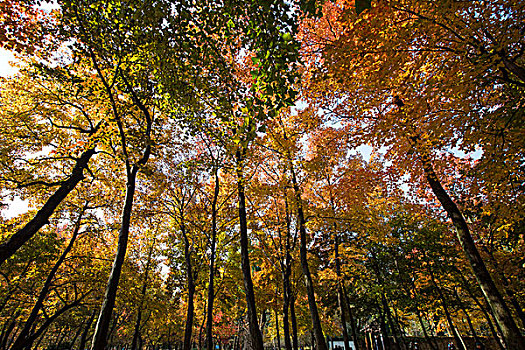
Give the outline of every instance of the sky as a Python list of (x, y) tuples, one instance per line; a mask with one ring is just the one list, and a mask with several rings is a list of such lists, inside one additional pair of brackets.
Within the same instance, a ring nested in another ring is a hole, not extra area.
[(10, 52), (2, 48), (0, 48), (0, 76), (3, 77), (9, 76), (17, 72), (17, 68), (13, 67), (9, 64), (10, 61), (14, 61), (15, 59), (14, 55)]
[[(11, 218), (15, 216), (28, 210), (28, 202), (22, 200), (18, 197), (15, 197), (13, 201), (4, 200), (4, 204), (8, 204), (8, 208), (0, 210), (4, 218)], [(6, 77), (14, 74), (17, 72), (17, 68), (10, 65), (9, 62), (15, 60), (14, 55), (10, 52), (0, 47), (0, 77)]]

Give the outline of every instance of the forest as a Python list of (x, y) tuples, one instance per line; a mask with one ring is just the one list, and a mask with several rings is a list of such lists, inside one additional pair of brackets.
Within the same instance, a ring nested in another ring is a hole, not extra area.
[[(516, 0), (66, 0), (1, 0), (0, 11), (0, 53), (14, 55), (12, 73), (0, 72), (0, 350), (300, 350), (429, 350), (462, 349), (525, 350), (525, 2)], [(17, 209), (15, 203), (26, 203), (27, 209)]]

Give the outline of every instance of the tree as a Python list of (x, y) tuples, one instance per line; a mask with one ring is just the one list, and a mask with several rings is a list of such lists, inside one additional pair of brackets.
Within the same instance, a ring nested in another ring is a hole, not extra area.
[[(326, 64), (319, 68), (332, 86), (334, 95), (340, 102), (322, 103), (335, 116), (341, 116), (359, 131), (355, 140), (373, 142), (379, 146), (390, 147), (389, 153), (395, 157), (398, 164), (420, 155), (424, 175), (431, 189), (451, 219), (480, 286), (495, 315), (509, 345), (518, 348), (525, 346), (519, 331), (475, 244), (463, 214), (439, 181), (433, 165), (440, 152), (458, 146), (467, 151), (478, 145), (490, 156), (493, 144), (481, 135), (495, 128), (510, 136), (521, 127), (512, 123), (514, 112), (503, 105), (518, 97), (513, 91), (521, 89), (520, 53), (509, 48), (522, 46), (517, 36), (505, 41), (502, 50), (493, 49), (497, 39), (507, 31), (518, 33), (514, 20), (507, 20), (501, 13), (520, 14), (521, 7), (514, 8), (506, 2), (499, 3), (497, 7), (474, 4), (449, 3), (445, 6), (430, 4), (418, 4), (413, 7), (404, 2), (386, 1), (376, 5), (361, 18), (356, 18), (351, 4), (343, 4), (342, 9), (327, 5), (331, 14), (326, 20), (336, 23), (336, 31), (321, 33), (322, 27), (312, 28), (310, 35), (323, 48)], [(494, 106), (498, 115), (506, 115), (510, 122), (501, 128), (489, 106)], [(519, 139), (511, 138), (507, 141), (509, 154), (514, 154), (513, 147), (519, 147)], [(366, 103), (354, 103), (350, 96), (367, 96)], [(378, 47), (378, 50), (360, 50), (367, 39), (366, 47)], [(319, 97), (318, 91), (312, 84), (311, 91)], [(473, 13), (484, 13), (479, 18)], [(354, 119), (345, 118), (354, 115)], [(359, 25), (366, 20), (366, 25)]]

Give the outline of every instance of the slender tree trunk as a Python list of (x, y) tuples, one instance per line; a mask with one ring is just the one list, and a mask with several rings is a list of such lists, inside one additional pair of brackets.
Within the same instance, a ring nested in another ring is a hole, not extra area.
[(8, 324), (3, 333), (2, 332), (2, 336), (0, 339), (0, 349), (5, 350), (8, 346), (8, 341), (10, 337), (11, 334), (15, 328), (17, 324), (17, 318), (18, 318), (20, 314), (22, 309), (17, 309), (17, 311), (15, 311), (14, 315), (9, 318), (10, 319), (5, 322), (8, 323)]
[(285, 347), (286, 350), (292, 350), (292, 346), (290, 338), (289, 317), (289, 312), (291, 295), (290, 280), (291, 268), (290, 263), (291, 258), (289, 253), (287, 250), (285, 261), (285, 268), (282, 274), (283, 276), (283, 332)]
[(107, 338), (112, 314), (114, 306), (123, 264), (127, 249), (132, 209), (134, 196), (136, 185), (136, 176), (139, 169), (135, 164), (128, 173), (126, 188), (126, 195), (124, 205), (122, 212), (122, 222), (120, 230), (116, 255), (113, 263), (112, 268), (107, 285), (105, 295), (99, 316), (97, 322), (91, 348), (91, 350), (105, 350), (107, 343)]
[(429, 346), (432, 350), (437, 350), (437, 349), (433, 341), (429, 336), (423, 321), (421, 315), (420, 311), (421, 310), (417, 309), (417, 314), (418, 320), (420, 324), (421, 328), (423, 332), (424, 337), (427, 342)]
[[(458, 239), (472, 268), (477, 281), (491, 309), (493, 314), (503, 333), (507, 345), (510, 349), (525, 350), (525, 341), (518, 328), (507, 305), (490, 274), (475, 244), (467, 224), (462, 213), (455, 203), (442, 186), (433, 168), (428, 150), (424, 147), (423, 151), (420, 151), (420, 157), (422, 161), (425, 176), (434, 194), (451, 219), (456, 231)], [(421, 138), (415, 135), (410, 138), (414, 145), (421, 144)]]
[(150, 267), (152, 257), (155, 244), (155, 238), (151, 245), (149, 250), (145, 269), (144, 274), (140, 297), (141, 297), (134, 329), (130, 350), (136, 350), (137, 344), (138, 339), (140, 334), (140, 328), (142, 316), (142, 309), (147, 288), (148, 278)]
[(279, 324), (279, 319), (277, 309), (274, 310), (275, 320), (275, 324), (277, 339), (277, 349), (281, 349), (280, 335)]
[(211, 207), (212, 213), (211, 242), (211, 251), (209, 271), (208, 297), (207, 306), (206, 337), (206, 346), (207, 350), (213, 350), (213, 319), (214, 293), (215, 260), (216, 248), (217, 222), (217, 204), (219, 193), (219, 170), (217, 164), (214, 169), (215, 184), (213, 198)]
[(291, 171), (292, 181), (297, 208), (300, 238), (300, 258), (302, 270), (305, 280), (306, 287), (313, 330), (317, 346), (317, 350), (328, 350), (322, 329), (315, 297), (315, 293), (309, 267), (307, 258), (306, 235), (306, 223), (304, 215), (302, 200), (294, 169), (290, 159), (290, 162), (289, 166)]
[(78, 349), (80, 350), (84, 350), (87, 342), (87, 339), (89, 331), (96, 315), (96, 310), (93, 310), (92, 314), (91, 315), (88, 319), (85, 326), (82, 334), (80, 340)]
[(489, 250), (487, 246), (483, 244), (482, 249), (488, 254), (489, 260), (494, 268), (499, 279), (503, 283), (504, 291), (511, 303), (523, 327), (525, 327), (525, 313), (519, 302), (516, 297), (515, 292), (511, 289), (509, 281), (502, 268), (500, 267), (491, 250)]
[(83, 324), (81, 324), (80, 327), (78, 327), (77, 331), (74, 336), (72, 340), (70, 341), (69, 345), (69, 349), (72, 350), (74, 349), (74, 346), (77, 339), (80, 335), (82, 331), (83, 327), (82, 328)]
[(475, 341), (479, 341), (479, 339), (477, 333), (474, 328), (472, 322), (463, 302), (460, 297), (458, 293), (456, 288), (454, 288), (454, 295), (458, 303), (458, 305), (465, 316), (467, 320), (468, 326), (475, 340)]
[(339, 237), (336, 231), (336, 225), (334, 222), (334, 248), (335, 262), (337, 281), (337, 288), (338, 304), (340, 311), (340, 319), (342, 330), (344, 345), (345, 350), (350, 350), (349, 340), (347, 326), (347, 316), (346, 314), (347, 308), (345, 304), (344, 294), (343, 294), (341, 269), (339, 257)]
[(12, 350), (22, 350), (27, 345), (28, 345), (30, 333), (46, 298), (54, 278), (61, 265), (71, 250), (77, 238), (81, 225), (81, 220), (86, 208), (85, 206), (79, 215), (75, 225), (71, 239), (63, 252), (59, 258), (55, 263), (47, 277), (45, 282), (40, 292), (37, 300), (31, 311), (31, 312), (18, 336), (11, 347)]
[(291, 219), (289, 214), (286, 190), (284, 194), (285, 202), (285, 215), (286, 227), (285, 250), (284, 266), (282, 267), (283, 285), (283, 333), (286, 350), (292, 350), (292, 344), (290, 338), (289, 310), (291, 306), (293, 295), (290, 278), (291, 278), (292, 259), (291, 252)]
[(382, 293), (381, 300), (382, 298), (383, 309), (387, 319), (388, 324), (392, 334), (394, 341), (394, 347), (399, 350), (401, 349), (401, 344), (393, 319), (388, 302), (384, 293)]
[(249, 330), (249, 334), (251, 350), (264, 350), (262, 334), (259, 328), (257, 316), (251, 271), (249, 256), (249, 247), (245, 198), (245, 181), (243, 173), (243, 168), (245, 149), (238, 148), (236, 152), (236, 164), (237, 184), (239, 200), (238, 205), (240, 229), (241, 263), (242, 268), (245, 292), (247, 304), (247, 311)]
[(182, 202), (180, 210), (180, 228), (183, 236), (184, 244), (184, 250), (186, 270), (187, 280), (188, 295), (187, 306), (186, 321), (185, 326), (183, 346), (183, 350), (191, 350), (191, 341), (193, 325), (194, 313), (194, 305), (195, 283), (193, 277), (192, 265), (191, 258), (190, 243), (187, 235), (186, 228), (184, 222), (184, 217), (183, 208), (184, 204)]
[[(463, 286), (468, 293), (471, 298), (474, 302), (479, 308), (484, 315), (492, 335), (498, 344), (499, 348), (502, 350), (506, 349), (503, 344), (503, 340), (501, 332), (496, 331), (494, 324), (491, 317), (485, 308), (475, 295), (473, 291), (472, 291), (468, 282), (458, 269), (457, 272), (463, 283)], [(496, 326), (497, 328), (497, 323)]]
[(297, 350), (299, 349), (298, 336), (298, 329), (295, 310), (295, 295), (292, 291), (291, 293), (290, 308), (290, 312), (292, 328), (292, 342), (293, 350)]
[(453, 323), (452, 318), (449, 311), (448, 306), (441, 289), (436, 283), (433, 271), (429, 268), (429, 272), (431, 279), (432, 283), (437, 292), (442, 304), (450, 331), (454, 339), (457, 346), (460, 350), (467, 350), (462, 338)]
[(354, 342), (354, 346), (356, 350), (360, 350), (360, 345), (357, 331), (357, 327), (354, 316), (353, 315), (352, 309), (350, 306), (351, 304), (348, 297), (345, 286), (344, 281), (342, 284), (343, 294), (345, 298), (346, 305), (348, 309), (348, 314), (350, 322), (353, 340)]
[(41, 229), (45, 225), (49, 223), (49, 219), (59, 205), (84, 177), (83, 172), (88, 166), (88, 162), (95, 153), (95, 147), (85, 151), (76, 161), (75, 165), (69, 178), (63, 181), (59, 188), (49, 198), (43, 206), (37, 213), (32, 220), (14, 234), (5, 242), (0, 245), (0, 266)]

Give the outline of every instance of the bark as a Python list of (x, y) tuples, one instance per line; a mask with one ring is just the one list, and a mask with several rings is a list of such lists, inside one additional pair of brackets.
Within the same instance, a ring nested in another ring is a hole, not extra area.
[(184, 244), (184, 252), (186, 269), (188, 294), (187, 309), (185, 326), (183, 346), (183, 350), (191, 350), (191, 340), (194, 316), (194, 305), (195, 283), (193, 277), (192, 265), (191, 258), (190, 243), (188, 239), (184, 222), (183, 205), (182, 203), (181, 206), (180, 228), (183, 236)]
[(155, 244), (155, 240), (153, 240), (149, 250), (145, 269), (144, 274), (143, 282), (141, 290), (141, 298), (140, 303), (138, 309), (137, 318), (135, 324), (133, 336), (130, 350), (136, 350), (138, 340), (140, 333), (140, 327), (142, 316), (142, 309), (147, 288), (148, 277), (151, 263), (151, 260)]
[[(284, 266), (282, 266), (283, 290), (283, 334), (286, 350), (292, 350), (292, 344), (290, 338), (290, 330), (289, 311), (291, 308), (293, 293), (290, 279), (291, 275), (292, 262), (291, 251), (292, 249), (290, 240), (291, 238), (291, 221), (288, 208), (288, 204), (286, 192), (284, 193), (285, 203), (285, 215), (286, 227), (285, 250)], [(295, 239), (293, 245), (295, 248)]]
[(427, 331), (422, 319), (421, 314), (419, 309), (417, 309), (417, 314), (418, 320), (420, 324), (421, 328), (423, 332), (424, 337), (427, 342), (432, 350), (437, 350), (437, 348), (435, 344), (434, 343), (433, 339), (430, 338)]
[(76, 340), (81, 333), (82, 331), (82, 323), (80, 327), (79, 326), (76, 333), (72, 340), (70, 341), (69, 345), (69, 349), (72, 350), (74, 349), (74, 345), (76, 341)]
[(9, 340), (11, 334), (15, 328), (17, 324), (17, 319), (20, 314), (22, 310), (20, 307), (15, 313), (9, 320), (6, 320), (6, 323), (8, 323), (8, 325), (4, 330), (0, 339), (0, 349), (6, 349), (8, 344), (8, 340)]
[(516, 297), (515, 293), (511, 287), (508, 279), (504, 272), (504, 269), (500, 267), (498, 263), (493, 254), (493, 251), (489, 250), (487, 246), (483, 245), (482, 247), (487, 254), (492, 265), (500, 281), (502, 282), (504, 291), (511, 303), (523, 327), (525, 327), (525, 313), (519, 302)]
[(59, 268), (71, 250), (77, 238), (81, 225), (81, 220), (86, 208), (84, 207), (79, 215), (74, 228), (72, 236), (68, 244), (52, 268), (46, 279), (35, 304), (32, 309), (30, 314), (25, 322), (23, 327), (11, 348), (13, 350), (20, 350), (28, 345), (30, 333), (47, 296), (53, 280)]
[[(344, 346), (345, 350), (350, 350), (350, 346), (347, 327), (347, 314), (346, 316), (347, 306), (346, 308), (342, 284), (342, 279), (340, 262), (339, 255), (339, 237), (335, 231), (334, 245), (335, 263), (336, 269), (337, 283), (338, 283), (337, 287), (338, 305), (340, 310), (341, 324), (343, 336)], [(334, 230), (336, 225), (334, 222)]]
[(277, 349), (281, 350), (280, 334), (279, 325), (279, 321), (277, 309), (275, 309), (275, 324), (277, 339)]
[(294, 169), (290, 160), (290, 168), (294, 192), (297, 208), (300, 238), (300, 258), (303, 275), (304, 275), (312, 324), (315, 338), (317, 346), (317, 350), (328, 350), (328, 348), (323, 333), (319, 315), (315, 298), (315, 293), (309, 267), (307, 258), (306, 235), (306, 223), (303, 208), (302, 200)]
[(354, 343), (354, 346), (356, 350), (360, 350), (360, 345), (357, 332), (357, 326), (355, 320), (353, 316), (352, 308), (350, 307), (350, 303), (346, 290), (345, 286), (343, 281), (342, 287), (343, 289), (343, 294), (345, 297), (346, 305), (348, 309), (348, 314), (351, 327), (352, 335)]
[(5, 242), (0, 245), (0, 266), (18, 250), (22, 246), (38, 232), (42, 227), (48, 223), (50, 218), (58, 206), (76, 186), (78, 183), (84, 179), (83, 170), (88, 168), (88, 162), (95, 153), (95, 147), (85, 151), (77, 160), (69, 178), (61, 183), (60, 187), (53, 193), (42, 207), (28, 223), (14, 234)]
[(247, 312), (251, 350), (264, 350), (262, 334), (259, 328), (257, 316), (251, 271), (249, 256), (249, 247), (245, 198), (245, 181), (243, 173), (243, 165), (245, 150), (239, 148), (236, 152), (236, 164), (237, 186), (239, 199), (238, 206), (240, 229), (241, 263), (241, 267), (243, 274), (244, 286), (247, 304)]
[(91, 315), (88, 319), (85, 326), (82, 334), (80, 340), (78, 349), (83, 350), (86, 348), (85, 346), (87, 342), (87, 339), (89, 331), (96, 315), (96, 310), (93, 310), (92, 314)]
[(297, 350), (299, 349), (298, 340), (298, 330), (296, 317), (295, 308), (295, 295), (292, 291), (291, 295), (290, 306), (290, 312), (292, 328), (292, 344), (293, 350)]
[(215, 184), (213, 198), (211, 205), (212, 222), (211, 233), (211, 251), (209, 271), (209, 278), (207, 302), (206, 338), (206, 348), (209, 350), (215, 349), (213, 347), (213, 310), (215, 293), (214, 288), (215, 264), (216, 246), (217, 224), (217, 205), (219, 193), (219, 184), (218, 167), (216, 166), (214, 170)]
[(400, 350), (401, 348), (401, 343), (398, 335), (396, 329), (390, 309), (388, 302), (384, 293), (382, 293), (381, 298), (382, 300), (383, 310), (386, 316), (388, 324), (394, 339), (394, 348)]
[(433, 271), (429, 269), (429, 273), (431, 278), (432, 283), (437, 292), (442, 304), (450, 331), (459, 350), (467, 350), (462, 338), (461, 337), (453, 323), (450, 312), (448, 308), (448, 305), (445, 299), (441, 289), (436, 283)]
[[(424, 150), (420, 154), (426, 178), (434, 194), (441, 204), (450, 218), (456, 230), (458, 240), (472, 268), (477, 281), (488, 303), (497, 322), (501, 329), (508, 348), (519, 350), (525, 350), (525, 341), (518, 328), (507, 305), (490, 274), (476, 246), (463, 215), (455, 203), (442, 186), (433, 168), (428, 151)], [(415, 136), (410, 138), (414, 144), (421, 143), (420, 137)]]
[(290, 264), (291, 257), (289, 253), (290, 252), (286, 252), (285, 264), (285, 268), (282, 273), (283, 279), (283, 334), (285, 345), (285, 350), (292, 350), (292, 346), (290, 338), (289, 317), (289, 312), (291, 296), (291, 289), (290, 280), (291, 268)]
[(466, 309), (464, 304), (459, 295), (456, 288), (454, 288), (454, 295), (458, 303), (458, 305), (465, 316), (467, 320), (468, 325), (473, 337), (474, 337), (475, 341), (479, 341), (479, 338), (474, 328), (470, 317)]
[[(458, 269), (458, 274), (462, 281), (465, 289), (468, 293), (471, 298), (480, 309), (484, 315), (492, 335), (497, 342), (500, 349), (504, 350), (502, 335), (497, 332), (495, 328), (491, 318), (489, 314), (485, 308), (472, 291), (468, 282)], [(498, 331), (500, 331), (499, 329), (498, 327)]]
[(126, 188), (126, 195), (122, 212), (122, 221), (118, 241), (117, 250), (108, 281), (103, 302), (97, 322), (91, 348), (91, 350), (105, 350), (107, 343), (108, 334), (112, 313), (114, 308), (117, 291), (128, 243), (130, 225), (133, 202), (136, 185), (136, 178), (139, 168), (135, 164), (128, 173)]
[(381, 348), (386, 350), (390, 350), (392, 349), (388, 331), (386, 326), (385, 317), (385, 310), (378, 306), (379, 307), (380, 317), (380, 327), (382, 336), (381, 343)]

